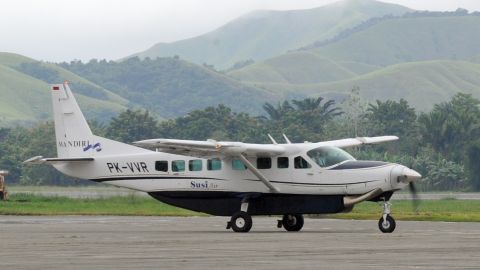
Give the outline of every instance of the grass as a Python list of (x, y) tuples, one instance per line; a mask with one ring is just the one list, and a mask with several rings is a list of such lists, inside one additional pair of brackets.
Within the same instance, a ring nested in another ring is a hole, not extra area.
[[(425, 200), (421, 202), (417, 212), (413, 211), (412, 201), (393, 201), (392, 209), (392, 215), (398, 220), (432, 221), (461, 222), (480, 222), (480, 200), (467, 200), (443, 199), (441, 200)], [(371, 202), (365, 202), (356, 206), (352, 212), (333, 215), (327, 215), (327, 217), (331, 217), (345, 219), (379, 219), (382, 211), (381, 205)]]
[[(11, 194), (8, 201), (0, 202), (0, 215), (110, 215), (133, 216), (197, 216), (205, 214), (195, 212), (171, 206), (157, 201), (150, 197), (134, 195), (87, 199), (87, 198), (78, 199), (56, 196), (45, 196), (23, 193)], [(410, 201), (395, 201), (392, 207), (392, 215), (398, 220), (438, 221), (461, 222), (480, 222), (480, 200), (466, 200), (444, 199), (442, 200), (434, 200), (422, 201), (417, 213), (412, 211), (412, 205)], [(365, 202), (356, 206), (352, 212), (332, 215), (322, 215), (321, 217), (348, 219), (380, 219), (382, 208), (377, 203)]]
[(85, 198), (79, 199), (57, 196), (45, 196), (23, 193), (11, 194), (8, 201), (0, 202), (0, 214), (3, 215), (111, 215), (134, 216), (185, 216), (204, 215), (198, 213), (164, 204), (157, 201), (150, 197), (133, 195), (98, 198)]

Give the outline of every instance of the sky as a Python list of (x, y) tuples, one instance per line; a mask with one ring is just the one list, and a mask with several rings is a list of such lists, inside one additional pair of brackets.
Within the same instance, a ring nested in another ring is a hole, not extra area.
[[(93, 58), (115, 60), (149, 48), (159, 42), (170, 42), (196, 36), (211, 31), (240, 16), (259, 9), (276, 10), (304, 9), (318, 7), (338, 0), (138, 0), (132, 1), (96, 0), (4, 0), (0, 2), (0, 52), (11, 52), (21, 54), (39, 60), (54, 62), (77, 60), (87, 61)], [(451, 11), (461, 7), (471, 11), (480, 9), (480, 0), (383, 0), (383, 2), (395, 3), (419, 10)]]

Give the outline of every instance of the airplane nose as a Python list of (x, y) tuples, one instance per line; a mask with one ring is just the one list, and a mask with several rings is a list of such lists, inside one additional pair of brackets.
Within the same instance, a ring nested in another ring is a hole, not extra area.
[(421, 179), (422, 175), (417, 172), (416, 171), (406, 167), (403, 167), (403, 170), (397, 178), (398, 182), (402, 182), (407, 184)]
[(393, 187), (397, 187), (401, 188), (409, 184), (420, 180), (422, 176), (417, 172), (416, 171), (402, 165), (396, 165), (391, 171), (391, 182)]

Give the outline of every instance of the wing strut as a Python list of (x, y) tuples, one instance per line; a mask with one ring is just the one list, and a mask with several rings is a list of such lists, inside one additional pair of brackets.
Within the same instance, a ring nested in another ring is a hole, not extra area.
[(253, 165), (243, 154), (240, 154), (239, 157), (241, 160), (253, 174), (255, 174), (273, 193), (278, 193), (280, 192), (279, 189), (272, 185), (270, 181), (256, 168)]

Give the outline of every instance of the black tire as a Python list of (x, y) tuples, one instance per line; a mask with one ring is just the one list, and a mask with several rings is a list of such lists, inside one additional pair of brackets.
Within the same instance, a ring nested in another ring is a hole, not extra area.
[(233, 231), (236, 232), (249, 232), (253, 224), (251, 216), (247, 213), (242, 211), (235, 213), (231, 218), (230, 224)]
[(304, 219), (302, 215), (300, 214), (295, 214), (293, 215), (284, 215), (282, 220), (282, 224), (286, 231), (300, 231), (303, 227), (304, 223)]
[(384, 225), (383, 218), (383, 217), (379, 220), (378, 224), (380, 231), (382, 231), (384, 233), (391, 233), (395, 230), (396, 226), (396, 222), (395, 222), (394, 218), (389, 215), (387, 215), (386, 221)]

